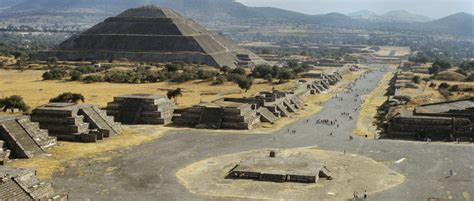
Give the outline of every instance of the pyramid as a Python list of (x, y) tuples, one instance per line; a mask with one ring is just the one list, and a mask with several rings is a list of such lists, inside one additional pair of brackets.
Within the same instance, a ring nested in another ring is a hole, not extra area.
[[(173, 10), (154, 6), (146, 6), (127, 10), (115, 17), (111, 17), (78, 35), (73, 36), (62, 43), (55, 49), (39, 52), (35, 57), (40, 60), (44, 60), (50, 57), (56, 57), (60, 60), (110, 60), (123, 58), (133, 61), (167, 62), (180, 61), (203, 64), (218, 67), (226, 66), (235, 67), (240, 64), (248, 62), (249, 57), (253, 64), (263, 63), (262, 59), (248, 50), (241, 48), (234, 42), (220, 35), (215, 35), (193, 21), (184, 17)], [(247, 56), (245, 61), (240, 60), (243, 54)]]

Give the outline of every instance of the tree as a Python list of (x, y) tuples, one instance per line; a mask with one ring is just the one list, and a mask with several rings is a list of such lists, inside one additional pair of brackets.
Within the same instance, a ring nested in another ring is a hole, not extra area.
[(51, 65), (53, 65), (57, 64), (58, 60), (58, 58), (56, 57), (50, 57), (48, 58), (47, 59), (47, 63)]
[(246, 93), (252, 87), (253, 83), (253, 77), (247, 77), (243, 75), (239, 75), (241, 76), (236, 76), (234, 81), (239, 87), (241, 89), (245, 90)]
[(48, 102), (55, 103), (53, 102), (71, 103), (78, 103), (79, 101), (84, 102), (85, 102), (85, 99), (83, 95), (81, 94), (68, 92), (64, 92), (66, 93), (61, 94), (54, 98), (50, 99), (50, 101)]
[(273, 76), (271, 74), (267, 74), (264, 79), (270, 83), (274, 82), (273, 81)]
[(432, 66), (434, 67), (435, 66), (439, 66), (441, 70), (445, 70), (449, 68), (451, 68), (451, 66), (452, 66), (450, 62), (446, 60), (441, 60), (439, 59), (435, 61)]
[(182, 89), (180, 88), (178, 88), (174, 90), (169, 90), (167, 93), (167, 97), (170, 99), (174, 99), (175, 103), (177, 103), (177, 99), (178, 95), (180, 98), (182, 95)]
[(440, 72), (441, 68), (439, 65), (434, 65), (429, 69), (429, 73), (435, 75), (436, 75)]
[(0, 99), (0, 110), (1, 108), (3, 112), (5, 112), (9, 110), (12, 112), (10, 113), (14, 113), (14, 109), (19, 109), (20, 111), (25, 112), (29, 109), (29, 107), (24, 101), (22, 97), (17, 95), (12, 95), (12, 96), (2, 99)]
[(179, 70), (179, 68), (178, 64), (172, 63), (174, 64), (166, 64), (165, 67), (166, 68), (168, 72), (175, 72)]
[(231, 71), (231, 68), (225, 65), (221, 67), (220, 70), (223, 74), (226, 74)]
[(298, 67), (298, 62), (294, 60), (290, 61), (288, 61), (288, 64), (287, 62), (289, 68), (294, 68)]

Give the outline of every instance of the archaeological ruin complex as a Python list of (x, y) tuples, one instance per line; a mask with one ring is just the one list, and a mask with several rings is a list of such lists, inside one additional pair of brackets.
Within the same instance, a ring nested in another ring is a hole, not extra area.
[(435, 140), (446, 140), (461, 139), (472, 140), (474, 137), (473, 127), (474, 123), (474, 98), (429, 104), (417, 106), (413, 111), (405, 111), (390, 120), (388, 124), (388, 134), (393, 137), (410, 137), (420, 139), (428, 137)]
[(33, 57), (44, 60), (50, 57), (56, 57), (60, 60), (101, 60), (126, 59), (133, 61), (170, 62), (181, 61), (218, 67), (227, 66), (231, 67), (256, 65), (265, 61), (247, 49), (241, 48), (235, 43), (221, 35), (213, 34), (195, 22), (184, 17), (171, 9), (161, 8), (153, 6), (146, 6), (127, 10), (115, 17), (111, 17), (80, 34), (72, 37), (60, 44), (56, 49), (41, 52)]
[(113, 117), (107, 116), (105, 111), (100, 110), (97, 106), (85, 104), (61, 103), (50, 103), (41, 107), (34, 109), (31, 116), (31, 120), (39, 123), (41, 129), (47, 129), (50, 136), (56, 136), (59, 140), (85, 142), (95, 142), (104, 138), (119, 134), (121, 129), (120, 123), (115, 123)]

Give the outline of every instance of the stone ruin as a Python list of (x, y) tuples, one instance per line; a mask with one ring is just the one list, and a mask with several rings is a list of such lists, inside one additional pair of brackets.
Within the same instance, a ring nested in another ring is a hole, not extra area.
[(36, 171), (29, 169), (19, 169), (9, 168), (4, 166), (0, 166), (0, 200), (20, 200), (24, 201), (31, 200), (38, 200), (61, 201), (68, 201), (68, 195), (63, 193), (64, 194), (56, 194), (51, 183), (39, 181), (36, 177)]
[(173, 10), (151, 6), (146, 6), (127, 10), (115, 17), (111, 17), (78, 35), (73, 36), (59, 45), (55, 50), (43, 51), (33, 56), (34, 59), (45, 60), (50, 57), (56, 57), (62, 60), (111, 60), (124, 58), (133, 61), (168, 62), (181, 61), (219, 67), (225, 66), (236, 67), (240, 64), (244, 66), (251, 66), (264, 63), (265, 61), (250, 51), (240, 47), (234, 42), (221, 35), (213, 34), (192, 20), (186, 18)]
[(116, 123), (112, 117), (106, 115), (106, 112), (93, 105), (84, 104), (62, 103), (50, 103), (41, 107), (34, 109), (31, 116), (31, 120), (39, 123), (41, 129), (47, 129), (50, 136), (56, 136), (58, 140), (82, 142), (96, 142), (104, 138), (119, 134), (121, 129), (120, 123)]
[(0, 164), (2, 164), (11, 157), (12, 158), (31, 158), (37, 155), (43, 154), (47, 148), (54, 146), (56, 143), (56, 138), (48, 135), (47, 131), (40, 129), (39, 124), (31, 121), (28, 116), (18, 116), (0, 115)]
[(309, 159), (301, 158), (298, 156), (292, 156), (292, 158), (276, 156), (276, 153), (272, 151), (268, 157), (259, 156), (261, 157), (255, 157), (242, 161), (233, 167), (228, 173), (227, 178), (234, 179), (247, 179), (259, 181), (280, 182), (317, 183), (320, 178), (332, 179), (327, 168), (322, 164)]
[(188, 126), (196, 128), (219, 129), (252, 129), (253, 126), (260, 121), (257, 111), (256, 105), (253, 104), (223, 101), (217, 101), (210, 103), (200, 104), (192, 107), (184, 109), (180, 116), (172, 120), (177, 125), (184, 126)]
[(176, 106), (171, 100), (164, 96), (159, 95), (145, 94), (134, 94), (128, 95), (115, 97), (113, 102), (108, 103), (107, 108), (107, 115), (113, 116), (115, 120), (124, 124), (161, 124), (166, 125), (171, 123), (173, 115), (174, 110)]
[[(273, 123), (283, 117), (289, 117), (300, 110), (304, 107), (303, 97), (310, 95), (314, 95), (328, 90), (330, 86), (328, 78), (309, 81), (301, 80), (294, 89), (287, 91), (279, 91), (275, 90), (270, 92), (261, 92), (257, 95), (253, 97), (243, 98), (224, 98), (208, 103), (201, 104), (188, 108), (177, 110), (172, 122), (176, 125), (197, 128), (222, 129), (252, 129), (256, 123), (263, 122)], [(336, 83), (340, 80), (340, 73), (334, 73)]]
[(473, 126), (474, 128), (474, 98), (465, 99), (445, 102), (421, 105), (417, 107), (412, 111), (403, 111), (399, 114), (389, 120), (387, 131), (388, 137), (393, 138), (414, 138), (419, 139), (430, 138), (434, 140), (451, 140), (456, 139), (473, 141), (474, 137)]

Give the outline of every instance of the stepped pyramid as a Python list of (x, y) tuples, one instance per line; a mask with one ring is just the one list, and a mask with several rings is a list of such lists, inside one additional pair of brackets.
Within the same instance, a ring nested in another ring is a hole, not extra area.
[(43, 51), (36, 55), (37, 59), (44, 59), (55, 56), (62, 60), (109, 60), (123, 58), (134, 61), (168, 62), (179, 61), (206, 64), (210, 66), (220, 67), (224, 66), (235, 67), (242, 64), (248, 65), (249, 61), (255, 64), (264, 63), (262, 59), (248, 50), (241, 48), (235, 43), (220, 35), (215, 35), (193, 21), (184, 17), (171, 9), (161, 8), (153, 6), (146, 6), (127, 10), (115, 17), (111, 17), (80, 34), (72, 37), (60, 44), (58, 48), (50, 51)]

